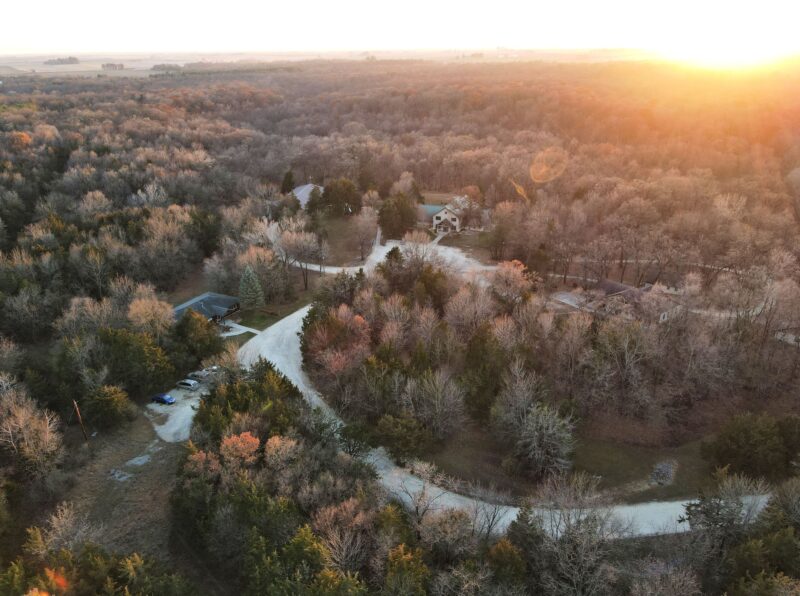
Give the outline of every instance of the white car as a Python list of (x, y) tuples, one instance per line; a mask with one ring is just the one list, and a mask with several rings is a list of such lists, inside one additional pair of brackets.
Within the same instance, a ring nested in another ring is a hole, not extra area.
[(203, 370), (201, 371), (195, 371), (188, 374), (187, 377), (188, 379), (195, 380), (199, 382), (207, 381), (211, 373), (207, 371)]
[(199, 389), (200, 385), (198, 381), (191, 379), (185, 379), (176, 383), (176, 387), (190, 391), (195, 391)]

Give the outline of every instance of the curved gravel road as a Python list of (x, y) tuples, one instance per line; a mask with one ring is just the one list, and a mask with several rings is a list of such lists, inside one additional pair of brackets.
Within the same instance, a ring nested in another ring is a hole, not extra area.
[[(297, 386), (310, 404), (335, 419), (340, 420), (333, 410), (316, 390), (302, 367), (302, 359), (300, 349), (300, 335), (303, 319), (311, 307), (307, 306), (291, 314), (263, 331), (242, 346), (239, 351), (239, 361), (247, 367), (261, 357), (270, 361), (291, 381)], [(640, 536), (688, 531), (687, 524), (678, 524), (678, 518), (684, 514), (685, 500), (677, 500), (613, 506), (611, 510), (631, 535)], [(374, 466), (384, 487), (397, 498), (408, 503), (411, 495), (423, 490), (423, 481), (405, 469), (395, 465), (383, 448), (371, 450), (367, 458)], [(428, 490), (436, 495), (436, 508), (461, 508), (472, 512), (488, 509), (495, 509), (495, 505), (442, 488), (429, 485)], [(494, 531), (504, 531), (517, 516), (519, 508), (511, 506), (498, 506), (497, 511), (498, 521)], [(759, 508), (767, 497), (760, 497), (758, 503)]]

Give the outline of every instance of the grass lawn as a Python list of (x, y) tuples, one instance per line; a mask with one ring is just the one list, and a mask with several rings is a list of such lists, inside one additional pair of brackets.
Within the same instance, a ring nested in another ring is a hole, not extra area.
[(485, 264), (496, 264), (491, 258), (491, 253), (488, 247), (488, 242), (489, 236), (488, 232), (462, 232), (454, 234), (449, 234), (442, 239), (439, 244), (443, 246), (450, 246), (458, 248), (471, 257)]
[(422, 191), (421, 193), (423, 196), (425, 204), (433, 204), (446, 205), (452, 200), (456, 193), (452, 193), (431, 191)]
[(279, 320), (312, 302), (317, 289), (322, 281), (322, 275), (313, 271), (309, 271), (309, 290), (303, 290), (302, 273), (294, 267), (290, 273), (295, 289), (296, 298), (290, 302), (268, 304), (264, 308), (244, 310), (238, 313), (239, 318), (237, 322), (244, 326), (262, 330)]
[(485, 487), (490, 487), (514, 496), (523, 496), (531, 494), (536, 489), (536, 483), (522, 476), (510, 475), (504, 471), (501, 464), (505, 454), (503, 448), (488, 429), (473, 422), (470, 422), (436, 453), (421, 459), (431, 461), (440, 470), (453, 477)]
[[(658, 500), (676, 499), (695, 496), (698, 490), (711, 484), (711, 470), (700, 454), (700, 440), (692, 441), (677, 447), (660, 448), (635, 446), (596, 439), (579, 439), (574, 458), (574, 469), (600, 476), (600, 488), (608, 492), (623, 501), (628, 503)], [(655, 464), (666, 461), (677, 462), (677, 471), (673, 484), (666, 486), (651, 485), (648, 481)]]
[[(361, 262), (358, 241), (355, 232), (355, 217), (331, 217), (327, 216), (322, 218), (321, 225), (325, 231), (329, 248), (329, 255), (326, 261), (326, 265), (343, 266), (357, 265)], [(365, 256), (370, 251), (368, 247), (365, 252)], [(371, 238), (370, 247), (372, 242)]]
[[(700, 440), (694, 441), (672, 448), (639, 447), (603, 440), (579, 438), (573, 461), (575, 471), (581, 471), (600, 477), (600, 490), (618, 502), (630, 503), (695, 497), (699, 489), (711, 486), (711, 471), (700, 455)], [(524, 497), (534, 494), (538, 483), (524, 476), (506, 472), (501, 465), (507, 453), (491, 431), (471, 422), (463, 430), (437, 451), (422, 458), (431, 462), (448, 475), (486, 487), (493, 487), (514, 497)], [(655, 465), (666, 461), (677, 461), (677, 472), (673, 483), (668, 486), (651, 485), (649, 479)]]

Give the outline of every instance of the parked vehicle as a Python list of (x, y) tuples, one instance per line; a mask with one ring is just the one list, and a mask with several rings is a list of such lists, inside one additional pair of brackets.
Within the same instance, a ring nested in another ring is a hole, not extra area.
[(211, 374), (209, 371), (203, 370), (201, 371), (195, 371), (188, 374), (187, 377), (189, 379), (195, 380), (199, 382), (203, 382), (208, 380)]
[(175, 398), (167, 393), (157, 393), (151, 397), (151, 402), (166, 405), (171, 405), (176, 402)]
[(200, 385), (198, 381), (191, 379), (185, 379), (176, 383), (176, 387), (187, 390), (191, 391), (195, 391), (199, 389)]

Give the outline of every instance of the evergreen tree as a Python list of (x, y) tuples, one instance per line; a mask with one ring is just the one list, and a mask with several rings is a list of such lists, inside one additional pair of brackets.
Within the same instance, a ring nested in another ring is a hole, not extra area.
[(295, 186), (295, 184), (292, 170), (290, 168), (284, 175), (281, 185), (281, 194), (287, 194), (291, 193)]
[(306, 204), (305, 209), (309, 214), (313, 214), (324, 208), (322, 194), (318, 186), (312, 188), (310, 193), (309, 198)]
[(129, 418), (133, 418), (136, 414), (135, 409), (131, 403), (127, 394), (121, 387), (110, 385), (103, 385), (88, 395), (85, 400), (87, 418), (93, 423), (103, 428), (114, 426)]
[(246, 309), (263, 307), (265, 303), (263, 290), (256, 274), (251, 266), (247, 264), (241, 276), (239, 288), (239, 297), (242, 307)]
[(171, 329), (169, 335), (163, 339), (163, 345), (177, 371), (196, 368), (203, 359), (221, 352), (225, 345), (219, 334), (219, 329), (215, 323), (191, 309), (188, 310)]
[(127, 392), (135, 396), (145, 395), (165, 386), (174, 377), (175, 371), (166, 353), (155, 341), (151, 335), (144, 333), (137, 333), (126, 329), (102, 328), (97, 335), (104, 350), (103, 357), (110, 374), (109, 379), (114, 385), (119, 385)]
[(379, 212), (378, 218), (379, 224), (385, 237), (390, 238), (401, 238), (406, 231), (410, 229), (416, 224), (417, 218), (417, 208), (413, 201), (404, 195), (397, 195), (384, 202)]
[(404, 544), (401, 544), (389, 551), (384, 589), (384, 594), (391, 595), (424, 596), (427, 592), (427, 587), (430, 577), (430, 571), (423, 561), (421, 549), (411, 549)]

